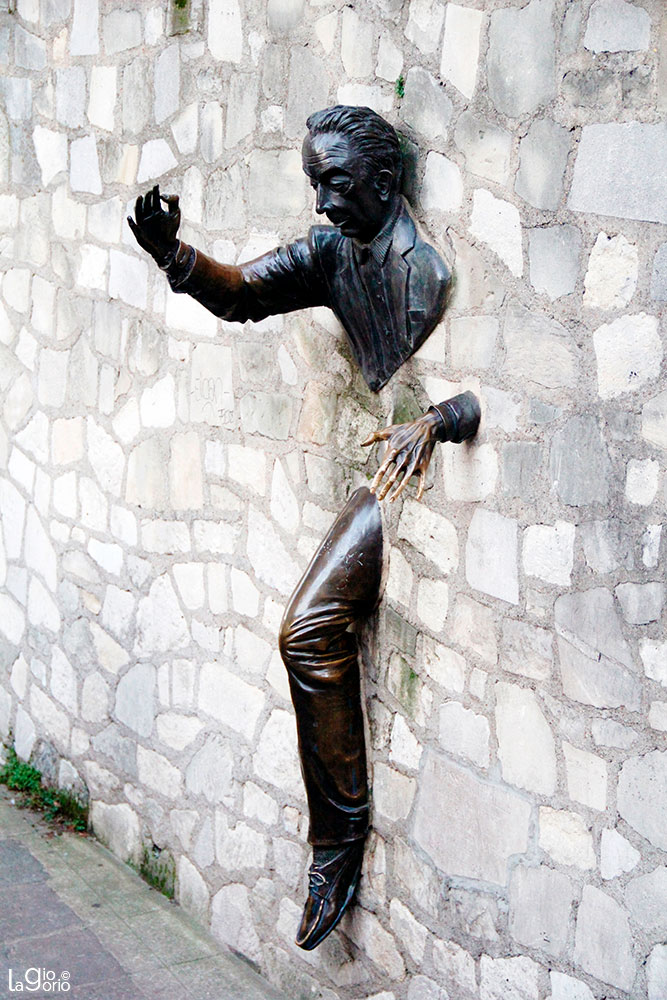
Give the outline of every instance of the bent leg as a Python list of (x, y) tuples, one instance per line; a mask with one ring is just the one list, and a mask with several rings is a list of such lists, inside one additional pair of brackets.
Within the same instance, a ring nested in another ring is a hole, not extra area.
[(348, 629), (371, 613), (379, 599), (382, 570), (382, 528), (379, 503), (365, 486), (354, 493), (320, 546), (290, 600), (280, 630), (280, 651), (288, 673), (296, 715), (302, 771), (310, 810), (310, 843), (321, 848), (364, 838), (368, 828), (368, 796), (363, 716), (361, 704), (357, 636)]

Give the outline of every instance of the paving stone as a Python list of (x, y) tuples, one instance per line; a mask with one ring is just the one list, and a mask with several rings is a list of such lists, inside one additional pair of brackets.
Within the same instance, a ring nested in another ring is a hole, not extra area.
[(539, 106), (548, 102), (556, 96), (555, 63), (555, 38), (552, 21), (554, 0), (532, 0), (522, 9), (505, 9), (496, 11), (491, 15), (489, 32), (488, 77), (489, 94), (497, 109), (510, 117), (518, 117), (535, 111)]
[(1, 839), (0, 844), (0, 884), (16, 886), (27, 884), (45, 882), (47, 874), (44, 868), (25, 846), (12, 839)]
[(101, 948), (98, 940), (91, 931), (84, 929), (70, 929), (39, 937), (35, 936), (7, 947), (7, 957), (13, 969), (30, 968), (36, 953), (40, 956), (41, 967), (54, 972), (56, 980), (60, 980), (64, 971), (68, 971), (71, 983), (76, 983), (79, 988), (92, 984), (101, 983), (121, 976), (123, 971), (116, 959), (107, 951)]
[(578, 910), (574, 962), (595, 978), (629, 992), (634, 981), (636, 971), (632, 945), (632, 936), (626, 912), (613, 898), (591, 885), (585, 885), (583, 896)]
[(550, 474), (557, 494), (564, 503), (570, 506), (585, 506), (596, 503), (607, 503), (611, 467), (608, 453), (597, 422), (593, 416), (586, 414), (570, 418), (564, 426), (554, 434), (550, 455)]
[[(449, 875), (480, 879), (502, 885), (507, 882), (507, 862), (510, 856), (523, 853), (527, 848), (528, 827), (530, 810), (527, 802), (510, 790), (487, 782), (454, 764), (427, 752), (426, 764), (421, 776), (413, 826), (414, 837), (419, 845), (433, 860), (441, 871)], [(470, 823), (475, 823), (476, 835), (473, 841), (469, 836)], [(496, 820), (501, 815), (505, 818), (502, 824)]]
[(557, 225), (528, 230), (529, 246), (530, 279), (535, 290), (546, 294), (552, 301), (574, 292), (579, 274), (582, 242), (581, 232), (577, 227), (568, 225)]
[(405, 92), (401, 108), (401, 116), (411, 127), (429, 139), (447, 135), (447, 128), (452, 118), (453, 106), (442, 84), (427, 71), (419, 67), (414, 67), (408, 72), (405, 83)]
[(584, 127), (578, 146), (573, 178), (568, 203), (569, 209), (600, 215), (667, 223), (667, 190), (660, 183), (653, 166), (657, 162), (662, 162), (667, 154), (667, 125), (631, 122), (589, 125)]
[(642, 7), (622, 0), (596, 0), (589, 12), (583, 46), (596, 53), (601, 52), (636, 51), (649, 49), (651, 22), (649, 13)]
[(560, 203), (563, 191), (564, 175), (571, 142), (571, 136), (567, 129), (548, 119), (540, 119), (531, 125), (520, 146), (520, 164), (515, 183), (515, 191), (536, 209), (555, 210)]
[(656, 750), (641, 757), (629, 758), (622, 766), (619, 776), (617, 796), (619, 813), (630, 825), (656, 846), (666, 850), (667, 840), (664, 824), (661, 820), (667, 801), (667, 753)]
[(512, 937), (521, 944), (529, 948), (536, 948), (556, 957), (564, 953), (568, 940), (575, 896), (574, 885), (566, 875), (544, 866), (533, 868), (519, 866), (513, 872), (510, 882), (509, 905), (509, 926)]
[[(511, 133), (485, 118), (470, 111), (464, 111), (458, 118), (454, 134), (455, 143), (466, 158), (466, 166), (473, 174), (503, 185), (509, 180), (512, 143)], [(453, 3), (447, 10), (456, 9)], [(457, 8), (469, 12), (469, 8)], [(474, 15), (479, 12), (471, 11)]]

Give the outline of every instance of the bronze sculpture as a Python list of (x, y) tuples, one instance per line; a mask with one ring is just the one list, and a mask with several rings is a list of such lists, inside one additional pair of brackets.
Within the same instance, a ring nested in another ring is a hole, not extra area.
[[(304, 170), (316, 192), (316, 210), (334, 225), (312, 227), (307, 237), (239, 266), (219, 264), (176, 238), (180, 221), (177, 196), (161, 196), (157, 187), (136, 202), (136, 219), (127, 219), (138, 242), (164, 270), (174, 291), (189, 293), (218, 317), (241, 322), (323, 304), (333, 309), (345, 329), (354, 356), (370, 389), (377, 392), (430, 334), (443, 313), (450, 273), (436, 251), (419, 237), (400, 195), (401, 156), (398, 138), (392, 126), (369, 108), (336, 106), (309, 116), (302, 154)], [(308, 896), (295, 941), (306, 950), (316, 947), (339, 922), (354, 893), (360, 874), (369, 813), (357, 639), (349, 627), (369, 616), (380, 598), (383, 539), (378, 499), (398, 497), (414, 474), (419, 480), (417, 499), (421, 497), (433, 448), (438, 441), (460, 442), (476, 434), (480, 416), (478, 400), (468, 391), (432, 407), (416, 420), (372, 433), (363, 445), (387, 441), (386, 455), (372, 483), (353, 494), (319, 548), (289, 601), (280, 632), (280, 651), (287, 669), (297, 722), (302, 770), (310, 811), (309, 841), (313, 847)]]

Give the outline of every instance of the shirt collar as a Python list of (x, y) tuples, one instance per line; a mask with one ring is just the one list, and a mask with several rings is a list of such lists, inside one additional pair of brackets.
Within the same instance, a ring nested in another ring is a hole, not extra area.
[(398, 218), (401, 206), (400, 198), (395, 210), (375, 238), (367, 245), (355, 243), (357, 251), (363, 248), (371, 254), (378, 265), (382, 266), (385, 262), (391, 245), (393, 240), (394, 231)]

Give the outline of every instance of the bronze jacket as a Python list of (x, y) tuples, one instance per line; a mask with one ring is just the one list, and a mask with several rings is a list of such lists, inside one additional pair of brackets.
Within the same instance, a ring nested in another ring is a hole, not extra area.
[(420, 238), (405, 206), (401, 204), (372, 244), (363, 246), (330, 226), (313, 226), (306, 237), (239, 266), (220, 264), (183, 243), (167, 272), (173, 291), (189, 293), (215, 315), (229, 321), (258, 321), (270, 315), (316, 306), (329, 306), (344, 327), (354, 356), (370, 389), (377, 392), (431, 333), (443, 313), (450, 272), (435, 250)]

